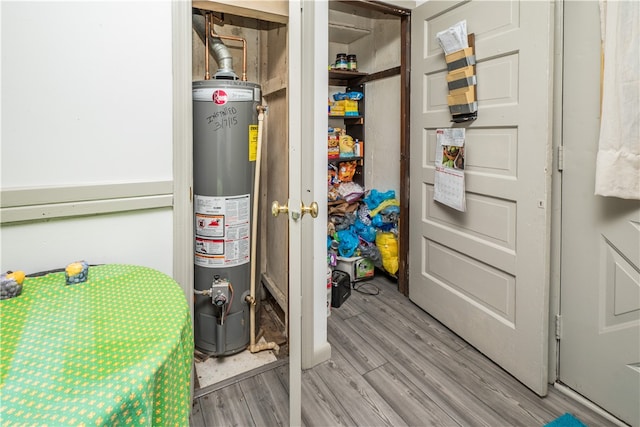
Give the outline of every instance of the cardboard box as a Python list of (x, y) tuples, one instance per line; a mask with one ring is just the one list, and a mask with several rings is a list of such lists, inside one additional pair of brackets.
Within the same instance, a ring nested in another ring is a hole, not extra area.
[(475, 80), (466, 80), (469, 84), (466, 86), (455, 89), (449, 91), (449, 95), (453, 96), (462, 94), (468, 91), (474, 91), (475, 89)]
[(463, 105), (470, 104), (475, 101), (475, 91), (473, 87), (469, 87), (468, 90), (458, 94), (452, 95), (448, 95), (448, 106), (457, 105)]
[(448, 82), (448, 87), (450, 94), (459, 93), (463, 92), (467, 87), (477, 85), (477, 79), (475, 75), (472, 76)]
[(447, 55), (445, 55), (445, 60), (447, 63), (451, 63), (461, 59), (465, 57), (469, 57), (473, 55), (473, 48), (471, 47), (467, 47), (467, 48), (457, 51)]
[(464, 49), (445, 56), (445, 60), (447, 64), (448, 71), (451, 71), (466, 67), (468, 66), (475, 65), (476, 61), (475, 55), (473, 53), (473, 48), (469, 47)]
[(331, 159), (340, 158), (339, 141), (338, 136), (329, 133), (328, 138), (328, 158)]
[(461, 68), (452, 71), (447, 74), (446, 78), (447, 82), (450, 82), (465, 78), (468, 78), (474, 75), (474, 71), (473, 66), (469, 66)]

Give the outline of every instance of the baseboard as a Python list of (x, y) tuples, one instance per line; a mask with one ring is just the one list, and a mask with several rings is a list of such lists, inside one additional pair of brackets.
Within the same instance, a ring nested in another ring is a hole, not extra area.
[(304, 370), (312, 368), (317, 365), (326, 361), (330, 359), (331, 355), (331, 346), (327, 341), (321, 345), (313, 349), (313, 353), (309, 355), (308, 359), (303, 356), (302, 365), (302, 369)]
[(556, 382), (552, 385), (556, 390), (589, 408), (589, 409), (610, 421), (616, 425), (620, 427), (629, 427), (628, 425), (611, 414), (599, 406), (587, 399), (583, 396), (578, 393), (565, 385)]

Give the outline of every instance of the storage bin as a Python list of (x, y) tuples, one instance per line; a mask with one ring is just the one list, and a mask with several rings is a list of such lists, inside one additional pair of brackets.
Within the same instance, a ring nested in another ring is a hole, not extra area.
[(370, 279), (374, 277), (374, 267), (373, 263), (370, 259), (362, 257), (337, 257), (337, 263), (335, 270), (346, 272), (349, 276), (351, 283)]

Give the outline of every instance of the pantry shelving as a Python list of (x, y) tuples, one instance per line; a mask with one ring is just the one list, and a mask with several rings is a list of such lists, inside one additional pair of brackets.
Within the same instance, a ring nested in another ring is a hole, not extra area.
[[(341, 162), (354, 161), (357, 163), (356, 169), (352, 180), (364, 188), (364, 167), (365, 115), (365, 103), (364, 98), (358, 102), (358, 114), (354, 115), (336, 116), (329, 114), (329, 126), (341, 128), (345, 129), (346, 133), (359, 143), (359, 153), (351, 154), (347, 156), (341, 154), (340, 157), (328, 157), (328, 163), (334, 165), (339, 168)], [(345, 92), (359, 92), (365, 95), (365, 85), (357, 82), (368, 75), (366, 73), (353, 71), (329, 70), (329, 86), (336, 86), (344, 88)]]

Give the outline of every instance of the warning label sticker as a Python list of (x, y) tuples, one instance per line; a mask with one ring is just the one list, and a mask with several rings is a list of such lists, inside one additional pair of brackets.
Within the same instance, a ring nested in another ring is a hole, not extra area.
[(258, 134), (258, 125), (249, 125), (249, 160), (250, 162), (258, 160), (257, 159)]
[(224, 240), (220, 239), (208, 239), (196, 237), (195, 241), (196, 247), (196, 253), (204, 255), (224, 255)]
[(195, 264), (207, 268), (232, 267), (250, 262), (250, 194), (236, 196), (218, 197), (195, 195), (194, 199), (195, 213), (195, 242), (194, 246)]
[(224, 216), (218, 215), (205, 215), (196, 213), (196, 235), (200, 236), (219, 237), (224, 237)]

